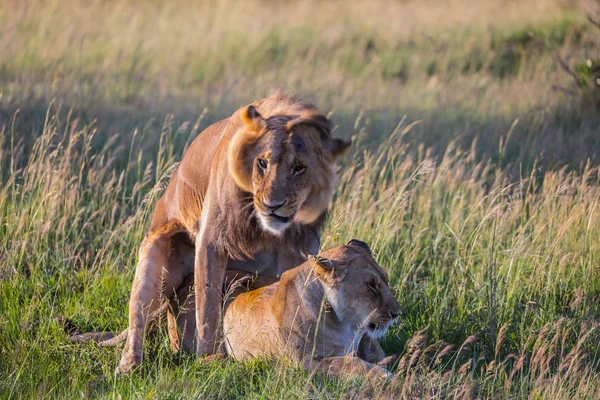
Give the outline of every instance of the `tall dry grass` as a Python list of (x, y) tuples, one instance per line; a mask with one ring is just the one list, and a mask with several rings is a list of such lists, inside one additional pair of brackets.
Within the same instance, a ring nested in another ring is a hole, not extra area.
[[(597, 117), (551, 88), (552, 82), (566, 80), (553, 58), (557, 50), (580, 58), (594, 49), (594, 38), (586, 28), (580, 3), (545, 0), (522, 2), (337, 3), (287, 2), (149, 3), (145, 6), (125, 0), (105, 2), (49, 1), (0, 3), (0, 347), (0, 392), (2, 397), (335, 398), (389, 397), (422, 398), (598, 398), (598, 366), (600, 274), (598, 139)], [(126, 327), (127, 304), (138, 245), (144, 235), (149, 213), (185, 147), (200, 129), (281, 83), (311, 98), (338, 123), (336, 136), (353, 136), (354, 146), (340, 167), (340, 181), (323, 241), (324, 248), (356, 237), (368, 242), (387, 271), (403, 309), (401, 320), (382, 341), (387, 353), (400, 353), (394, 381), (385, 386), (313, 376), (270, 360), (214, 363), (198, 362), (192, 356), (172, 355), (163, 330), (149, 340), (147, 361), (141, 371), (130, 378), (113, 375), (119, 352), (68, 343), (56, 316), (70, 317), (83, 330), (118, 330)]]
[[(305, 395), (354, 391), (357, 396), (375, 390), (377, 395), (431, 396), (438, 395), (531, 395), (586, 398), (597, 392), (597, 312), (599, 243), (598, 239), (598, 168), (588, 167), (582, 175), (561, 171), (529, 176), (515, 183), (493, 164), (478, 162), (472, 153), (449, 149), (438, 162), (426, 152), (413, 157), (395, 136), (409, 133), (410, 126), (401, 125), (386, 141), (371, 151), (358, 145), (347, 158), (324, 242), (324, 248), (356, 236), (368, 241), (392, 279), (392, 285), (404, 309), (401, 321), (383, 341), (389, 352), (402, 352), (395, 379), (388, 387), (359, 387), (347, 382), (319, 389), (310, 377), (267, 364), (256, 368), (260, 390), (271, 393), (300, 390)], [(96, 128), (49, 118), (24, 169), (8, 171), (0, 194), (2, 267), (1, 290), (3, 391), (34, 394), (50, 383), (58, 397), (81, 390), (91, 396), (102, 395), (110, 384), (119, 391), (151, 390), (155, 377), (174, 367), (175, 380), (164, 388), (201, 395), (213, 393), (207, 382), (222, 388), (224, 397), (256, 391), (237, 372), (237, 363), (195, 365), (193, 357), (169, 356), (165, 335), (157, 337), (143, 377), (119, 378), (111, 376), (117, 353), (68, 345), (55, 316), (71, 316), (85, 329), (119, 329), (125, 325), (128, 294), (137, 245), (143, 236), (149, 210), (173, 168), (168, 168), (155, 180), (152, 175), (153, 164), (144, 163), (139, 144), (118, 148), (110, 138), (99, 152), (89, 150)], [(166, 145), (188, 131), (165, 128), (162, 147), (152, 156), (169, 166), (178, 154)], [(118, 171), (110, 166), (119, 158), (128, 158), (125, 169)], [(10, 142), (14, 133), (4, 131), (3, 142)]]
[[(53, 99), (67, 113), (72, 106), (78, 117), (89, 121), (96, 120), (102, 129), (129, 138), (135, 127), (149, 127), (157, 134), (166, 115), (173, 112), (176, 121), (193, 120), (207, 107), (207, 123), (226, 116), (229, 111), (266, 94), (276, 86), (283, 86), (317, 100), (320, 107), (333, 112), (341, 132), (351, 132), (357, 115), (362, 114), (375, 143), (403, 117), (422, 122), (407, 139), (407, 143), (425, 145), (439, 153), (458, 136), (461, 146), (467, 147), (476, 136), (480, 155), (498, 159), (498, 144), (517, 119), (503, 162), (523, 162), (530, 166), (541, 154), (544, 165), (570, 164), (578, 168), (590, 157), (597, 159), (598, 137), (598, 117), (593, 118), (568, 96), (554, 91), (553, 85), (568, 86), (573, 82), (556, 63), (555, 54), (563, 51), (568, 62), (579, 61), (597, 52), (597, 32), (588, 28), (584, 11), (589, 2), (551, 0), (511, 1), (507, 2), (483, 1), (472, 7), (468, 1), (436, 2), (320, 2), (306, 1), (278, 2), (221, 0), (217, 2), (151, 2), (143, 6), (127, 0), (79, 2), (79, 0), (4, 2), (0, 4), (0, 79), (2, 90), (0, 119), (7, 119), (20, 108), (23, 134), (30, 137), (40, 132), (48, 106)], [(575, 137), (570, 134), (572, 125), (581, 133)]]

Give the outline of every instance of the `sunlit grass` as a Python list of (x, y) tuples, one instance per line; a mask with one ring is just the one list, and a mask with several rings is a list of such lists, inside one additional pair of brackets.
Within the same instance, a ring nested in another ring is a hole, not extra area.
[[(598, 155), (600, 148), (598, 115), (552, 89), (552, 82), (568, 83), (553, 58), (556, 50), (580, 57), (592, 51), (595, 38), (587, 28), (580, 6), (551, 1), (513, 2), (499, 7), (495, 2), (442, 4), (349, 2), (345, 7), (335, 1), (318, 7), (313, 3), (220, 2), (216, 5), (184, 2), (176, 6), (157, 2), (144, 8), (123, 0), (112, 2), (2, 2), (0, 9), (0, 316), (0, 397), (295, 398), (400, 397), (599, 398), (600, 236)], [(386, 270), (403, 309), (401, 320), (382, 341), (387, 353), (400, 353), (395, 381), (383, 388), (315, 376), (272, 361), (207, 363), (170, 352), (164, 328), (150, 339), (143, 368), (130, 378), (113, 374), (121, 352), (69, 343), (56, 317), (69, 317), (83, 330), (122, 330), (127, 324), (127, 303), (139, 244), (145, 233), (149, 214), (187, 144), (202, 128), (282, 84), (314, 100), (338, 124), (335, 135), (353, 137), (354, 145), (340, 165), (340, 181), (322, 243), (325, 248), (357, 238), (367, 241)]]
[[(395, 137), (411, 128), (402, 126), (375, 150), (353, 149), (361, 161), (342, 168), (342, 176), (323, 246), (330, 246), (354, 237), (366, 239), (389, 274), (404, 311), (401, 323), (383, 341), (389, 352), (408, 352), (406, 370), (399, 371), (399, 385), (410, 392), (468, 390), (522, 394), (532, 391), (594, 392), (597, 382), (594, 359), (599, 338), (589, 318), (597, 314), (599, 241), (597, 169), (589, 167), (581, 175), (557, 171), (512, 182), (492, 164), (477, 162), (471, 154), (450, 149), (437, 163), (426, 154), (413, 158)], [(119, 352), (67, 343), (55, 316), (69, 316), (85, 330), (120, 329), (126, 325), (126, 309), (136, 250), (143, 235), (148, 209), (167, 177), (151, 180), (150, 166), (142, 167), (138, 147), (117, 149), (109, 139), (102, 150), (91, 153), (87, 144), (92, 139), (94, 128), (80, 126), (61, 138), (60, 122), (49, 120), (24, 169), (10, 173), (0, 194), (2, 263), (1, 302), (3, 390), (35, 394), (48, 384), (55, 395), (83, 391), (92, 395), (108, 394), (114, 385), (122, 395), (164, 389), (207, 395), (220, 388), (222, 397), (243, 396), (251, 392), (276, 393), (288, 391), (310, 396), (322, 389), (334, 394), (347, 384), (326, 389), (302, 372), (283, 372), (270, 362), (257, 367), (228, 362), (224, 366), (196, 363), (191, 356), (171, 356), (164, 332), (152, 341), (143, 372), (131, 378), (112, 376)], [(414, 360), (405, 341), (427, 326), (428, 335)], [(239, 369), (258, 375), (256, 386), (249, 386)], [(130, 160), (121, 172), (109, 167), (121, 156)], [(448, 342), (457, 346), (442, 357), (436, 356)], [(174, 150), (158, 149), (167, 161), (176, 157)], [(163, 144), (172, 142), (177, 133), (165, 133)], [(520, 358), (528, 362), (512, 374)], [(477, 337), (461, 349), (461, 344), (475, 333)], [(345, 163), (358, 158), (349, 154)]]

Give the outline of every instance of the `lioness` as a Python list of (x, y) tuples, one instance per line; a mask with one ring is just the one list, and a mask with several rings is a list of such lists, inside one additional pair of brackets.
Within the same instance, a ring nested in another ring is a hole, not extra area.
[(400, 313), (400, 307), (389, 286), (387, 274), (375, 261), (367, 244), (357, 240), (351, 240), (348, 244), (328, 250), (283, 274), (279, 281), (268, 286), (238, 295), (226, 309), (224, 319), (224, 336), (227, 353), (236, 360), (259, 356), (285, 357), (309, 370), (316, 370), (337, 375), (359, 375), (367, 373), (385, 376), (390, 374), (376, 364), (386, 356), (379, 346), (369, 346), (370, 341), (360, 341), (365, 334), (376, 340), (384, 335)]
[(306, 260), (307, 256), (319, 250), (320, 234), (336, 180), (335, 159), (349, 147), (351, 142), (332, 138), (329, 120), (308, 103), (279, 91), (269, 97), (241, 108), (230, 117), (211, 125), (198, 135), (186, 152), (161, 198), (156, 203), (148, 232), (141, 245), (130, 298), (128, 336), (119, 365), (120, 372), (128, 372), (141, 363), (143, 340), (149, 318), (160, 306), (162, 299), (168, 299), (187, 277), (193, 274), (195, 282), (196, 310), (196, 330), (189, 327), (183, 341), (183, 347), (201, 357), (220, 351), (216, 343), (217, 328), (221, 317), (221, 291), (226, 267), (274, 276)]

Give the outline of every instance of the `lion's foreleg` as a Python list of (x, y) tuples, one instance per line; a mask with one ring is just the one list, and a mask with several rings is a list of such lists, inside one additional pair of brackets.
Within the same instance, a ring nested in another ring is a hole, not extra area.
[(377, 340), (365, 334), (361, 339), (357, 351), (357, 356), (362, 359), (370, 363), (376, 364), (383, 360), (386, 356), (381, 346)]
[(306, 369), (312, 372), (317, 371), (326, 374), (334, 375), (341, 378), (366, 376), (378, 379), (388, 379), (392, 377), (392, 373), (381, 367), (367, 362), (357, 357), (351, 356), (338, 356), (336, 357), (326, 357), (306, 360), (304, 364)]
[[(278, 251), (278, 275), (280, 276), (285, 272), (300, 265), (308, 259), (305, 256), (291, 249), (285, 248), (279, 248)], [(315, 256), (318, 252), (318, 243), (316, 247)]]
[(210, 225), (204, 216), (207, 211), (205, 208), (200, 225), (200, 233), (197, 238), (194, 277), (195, 275), (195, 289), (196, 311), (197, 343), (196, 356), (201, 357), (222, 352), (222, 335), (221, 330), (222, 320), (221, 316), (222, 302), (222, 290), (228, 257), (217, 250), (213, 240), (213, 230), (219, 228)]

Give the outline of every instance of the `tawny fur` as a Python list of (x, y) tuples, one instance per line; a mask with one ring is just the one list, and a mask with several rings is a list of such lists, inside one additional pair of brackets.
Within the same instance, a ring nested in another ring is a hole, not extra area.
[(268, 356), (287, 359), (310, 370), (316, 370), (341, 376), (370, 374), (382, 377), (389, 376), (388, 372), (375, 364), (383, 361), (385, 355), (375, 340), (389, 328), (399, 314), (399, 305), (388, 285), (387, 276), (371, 255), (370, 249), (362, 242), (354, 240), (345, 245), (322, 252), (319, 257), (307, 261), (298, 267), (284, 273), (280, 281), (265, 287), (238, 295), (226, 309), (224, 319), (224, 339), (228, 354), (235, 359), (243, 359)]
[[(228, 355), (236, 359), (268, 356), (288, 360), (311, 371), (318, 371), (342, 377), (368, 375), (386, 379), (390, 374), (384, 367), (393, 357), (386, 357), (376, 339), (384, 333), (399, 315), (399, 305), (388, 285), (387, 275), (374, 259), (367, 244), (353, 239), (346, 245), (328, 250), (283, 274), (280, 281), (267, 277), (256, 276), (244, 271), (227, 271), (223, 293), (225, 301), (224, 340)], [(173, 351), (180, 349), (180, 336), (185, 341), (185, 323), (194, 325), (194, 296), (189, 296), (194, 281), (188, 278), (177, 290), (170, 302), (170, 309), (178, 318), (178, 328), (169, 320), (169, 334)], [(100, 346), (114, 346), (123, 341), (129, 333), (125, 330), (116, 336), (109, 332), (101, 332), (70, 336), (70, 340), (77, 342), (98, 341)], [(151, 317), (156, 321), (167, 308), (166, 303)]]
[[(149, 317), (148, 330), (154, 329), (166, 319), (171, 349), (176, 353), (182, 348), (189, 351), (189, 341), (194, 339), (195, 324), (194, 299), (192, 294), (193, 286), (193, 276), (189, 275), (173, 294), (169, 301), (165, 302)], [(276, 278), (265, 276), (257, 276), (244, 271), (234, 270), (227, 270), (223, 290), (223, 298), (226, 306), (238, 295), (245, 292), (267, 286), (277, 281)], [(100, 347), (114, 347), (126, 342), (128, 335), (128, 328), (116, 334), (110, 331), (80, 333), (78, 328), (70, 320), (60, 318), (59, 320), (68, 335), (68, 341), (81, 344), (93, 342)]]
[[(148, 233), (141, 245), (129, 305), (129, 332), (119, 367), (120, 372), (129, 372), (142, 362), (143, 341), (150, 315), (190, 276), (194, 276), (196, 303), (195, 330), (188, 325), (189, 314), (178, 321), (171, 312), (168, 320), (187, 325), (187, 334), (183, 344), (185, 349), (202, 356), (220, 352), (218, 327), (221, 320), (221, 289), (226, 269), (236, 269), (273, 276), (299, 264), (318, 251), (321, 231), (335, 184), (335, 160), (351, 143), (330, 137), (330, 122), (310, 104), (280, 91), (269, 97), (242, 108), (229, 117), (210, 126), (198, 135), (184, 155), (164, 193), (155, 206)], [(268, 163), (267, 169), (257, 167), (259, 158)], [(282, 204), (272, 213), (268, 205)]]

